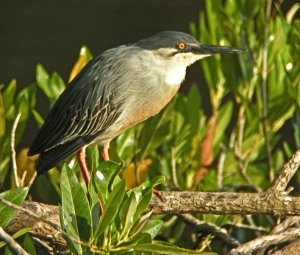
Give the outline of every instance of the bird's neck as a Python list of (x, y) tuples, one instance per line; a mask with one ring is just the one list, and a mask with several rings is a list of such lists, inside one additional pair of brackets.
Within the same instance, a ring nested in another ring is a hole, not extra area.
[(159, 57), (156, 57), (152, 60), (154, 61), (153, 66), (157, 67), (155, 69), (160, 78), (161, 81), (168, 86), (175, 87), (179, 86), (184, 80), (186, 73), (186, 66), (185, 64), (181, 62), (167, 61), (166, 60)]
[(181, 65), (175, 65), (173, 66), (169, 66), (169, 67), (164, 70), (166, 70), (165, 77), (165, 81), (166, 85), (171, 86), (177, 86), (181, 84), (184, 81), (186, 73), (186, 67)]

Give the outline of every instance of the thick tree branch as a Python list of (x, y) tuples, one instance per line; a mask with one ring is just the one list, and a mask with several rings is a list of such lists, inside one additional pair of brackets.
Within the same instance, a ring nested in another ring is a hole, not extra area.
[(271, 255), (297, 255), (299, 254), (300, 244), (300, 239), (298, 239), (285, 246), (282, 249), (272, 252)]
[(199, 192), (181, 191), (183, 192), (175, 191), (162, 191), (160, 197), (154, 196), (150, 202), (149, 209), (153, 211), (153, 214), (178, 214), (198, 212), (198, 213), (215, 214), (266, 214), (283, 217), (284, 216), (300, 215), (300, 198), (287, 196), (286, 193), (276, 191), (272, 193), (267, 192), (259, 193), (244, 193), (222, 192)]
[(252, 252), (258, 249), (261, 249), (266, 248), (272, 245), (276, 245), (281, 243), (298, 239), (300, 236), (300, 228), (296, 228), (294, 229), (290, 229), (282, 233), (278, 234), (268, 235), (257, 238), (230, 251), (229, 255), (245, 255), (252, 254)]
[[(295, 217), (290, 217), (285, 220), (273, 228), (273, 230), (267, 235), (260, 236), (255, 239), (243, 244), (238, 247), (231, 250), (229, 254), (232, 255), (243, 255), (252, 254), (255, 250), (259, 250), (267, 248), (273, 245), (276, 245), (281, 243), (295, 241), (291, 244), (294, 249), (296, 245), (300, 245), (298, 241), (300, 236), (300, 227), (290, 227), (299, 221), (299, 216), (293, 216)], [(288, 249), (284, 249), (280, 251), (282, 255), (287, 254), (294, 254), (292, 253), (285, 253), (292, 250)], [(274, 254), (278, 254), (277, 252)]]

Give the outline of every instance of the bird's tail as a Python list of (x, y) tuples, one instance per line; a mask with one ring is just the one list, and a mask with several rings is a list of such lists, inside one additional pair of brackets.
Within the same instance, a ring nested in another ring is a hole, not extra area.
[(68, 142), (64, 144), (59, 145), (51, 149), (41, 153), (36, 163), (36, 168), (38, 175), (45, 173), (47, 171), (52, 168), (59, 162), (74, 153), (78, 151), (84, 144), (84, 140), (82, 138), (78, 138), (74, 141)]

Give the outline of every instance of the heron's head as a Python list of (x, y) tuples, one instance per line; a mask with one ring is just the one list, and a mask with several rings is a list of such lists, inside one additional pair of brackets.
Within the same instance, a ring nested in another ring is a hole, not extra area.
[(186, 66), (188, 66), (198, 60), (213, 54), (238, 53), (244, 51), (243, 49), (234, 47), (219, 46), (211, 45), (207, 45), (199, 43), (194, 37), (188, 34), (180, 32), (172, 31), (165, 31), (157, 34), (148, 38), (142, 40), (136, 43), (139, 46), (145, 49), (152, 51), (167, 61), (172, 61), (183, 64)]

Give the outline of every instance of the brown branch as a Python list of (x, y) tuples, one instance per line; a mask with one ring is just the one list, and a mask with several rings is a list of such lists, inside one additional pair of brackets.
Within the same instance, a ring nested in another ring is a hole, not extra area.
[(10, 233), (14, 233), (21, 229), (30, 227), (32, 236), (36, 237), (46, 242), (53, 248), (53, 244), (59, 250), (66, 247), (66, 242), (61, 232), (59, 216), (59, 211), (58, 206), (48, 205), (41, 203), (35, 202), (25, 201), (22, 206), (23, 211), (19, 209), (15, 217), (6, 229), (6, 231)]
[[(189, 212), (197, 212), (219, 214), (270, 214), (279, 216), (296, 215), (300, 215), (300, 198), (289, 197), (284, 193), (280, 192), (271, 194), (267, 193), (245, 193), (205, 192), (188, 192), (172, 191), (174, 192), (161, 191), (161, 199), (154, 195), (149, 206), (149, 210), (153, 210), (153, 214), (181, 214)], [(59, 226), (59, 220), (58, 207), (35, 202), (26, 201), (22, 206), (23, 210), (19, 210), (15, 218), (11, 223), (6, 230), (10, 233), (13, 233), (20, 229), (27, 227), (32, 227), (31, 234), (47, 242), (53, 247), (53, 243), (57, 249), (64, 248), (66, 244), (63, 236), (66, 236), (66, 233), (62, 232)], [(38, 214), (40, 218), (32, 217), (32, 213), (34, 215)]]
[(300, 243), (300, 239), (298, 239), (285, 246), (282, 249), (272, 252), (271, 255), (299, 255)]
[(272, 245), (276, 245), (281, 243), (298, 239), (300, 236), (300, 228), (296, 228), (294, 229), (290, 229), (284, 232), (283, 233), (270, 235), (262, 236), (251, 241), (236, 248), (232, 249), (229, 253), (229, 255), (245, 255), (252, 254), (252, 252), (258, 249), (261, 249), (266, 248)]
[(280, 173), (278, 177), (273, 183), (270, 189), (273, 190), (284, 191), (286, 188), (290, 180), (300, 166), (300, 149), (294, 153), (288, 162), (284, 164), (283, 168)]
[(170, 191), (162, 191), (160, 197), (154, 196), (150, 202), (149, 209), (153, 211), (153, 214), (181, 214), (198, 212), (196, 213), (217, 214), (265, 214), (283, 217), (284, 216), (300, 215), (300, 197), (291, 197), (282, 192), (275, 192), (271, 193), (267, 192), (259, 193), (244, 193), (222, 192), (210, 192)]
[(50, 245), (56, 249), (60, 250), (66, 248), (66, 239), (70, 239), (74, 242), (86, 247), (90, 247), (91, 251), (98, 252), (98, 247), (89, 244), (71, 236), (66, 232), (62, 230), (59, 223), (60, 221), (59, 219), (58, 206), (49, 205), (37, 202), (25, 201), (21, 207), (10, 202), (0, 197), (0, 202), (14, 209), (18, 210), (14, 219), (10, 223), (6, 230), (8, 233), (13, 233), (23, 228), (31, 228), (30, 232), (33, 236), (38, 238)]
[(267, 4), (265, 12), (265, 21), (264, 38), (264, 42), (262, 50), (262, 58), (263, 56), (262, 63), (262, 82), (261, 86), (262, 94), (263, 105), (262, 114), (262, 121), (263, 133), (265, 138), (265, 142), (267, 155), (267, 160), (269, 171), (268, 170), (268, 175), (270, 182), (272, 182), (274, 178), (274, 174), (272, 158), (270, 142), (270, 137), (269, 137), (267, 125), (268, 111), (267, 87), (268, 63), (268, 55), (269, 33), (269, 24), (271, 16), (272, 2), (272, 0), (267, 0)]
[(274, 227), (272, 231), (270, 232), (273, 234), (278, 234), (283, 232), (291, 226), (300, 221), (300, 217), (298, 216), (291, 216), (293, 217), (289, 217), (281, 223)]
[(11, 152), (12, 162), (13, 174), (16, 187), (20, 187), (20, 186), (17, 173), (16, 155), (15, 146), (15, 135), (18, 123), (21, 116), (21, 112), (20, 111), (17, 115), (13, 124), (11, 135)]

